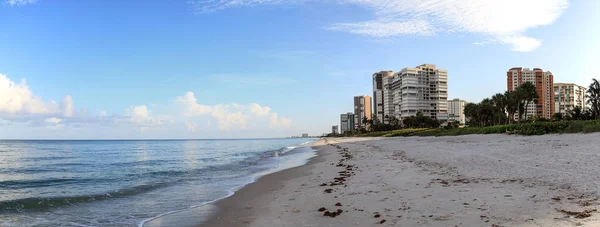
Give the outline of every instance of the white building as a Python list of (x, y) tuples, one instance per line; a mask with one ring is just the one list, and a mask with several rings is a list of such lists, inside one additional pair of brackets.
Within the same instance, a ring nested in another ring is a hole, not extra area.
[(464, 100), (457, 99), (453, 99), (448, 101), (448, 121), (458, 121), (460, 125), (465, 125), (466, 123), (466, 118), (464, 114), (464, 108), (465, 106), (468, 102)]
[(394, 72), (392, 71), (382, 71), (373, 74), (373, 109), (374, 117), (380, 122), (385, 123), (389, 123), (389, 120), (394, 114), (393, 94), (390, 86), (393, 80)]
[(412, 68), (403, 68), (400, 72), (395, 73), (390, 87), (393, 93), (394, 116), (401, 120), (410, 116), (414, 116), (419, 112), (423, 112), (424, 115), (439, 120), (443, 122), (448, 120), (448, 83), (448, 71), (441, 69), (437, 69), (435, 65), (431, 64), (425, 64)]
[(554, 83), (554, 103), (555, 113), (560, 113), (564, 115), (568, 114), (577, 106), (578, 106), (585, 110), (586, 104), (586, 89), (585, 87), (570, 83)]

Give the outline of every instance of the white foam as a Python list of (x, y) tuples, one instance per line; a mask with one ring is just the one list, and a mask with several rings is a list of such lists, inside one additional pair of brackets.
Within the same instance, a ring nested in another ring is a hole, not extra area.
[(153, 217), (149, 218), (143, 220), (138, 223), (138, 227), (143, 227), (144, 224), (151, 221), (164, 216), (168, 215), (185, 211), (199, 207), (209, 204), (213, 203), (231, 196), (234, 194), (234, 191), (228, 191), (228, 193), (227, 195), (217, 199), (210, 201), (205, 202), (195, 205), (193, 205), (187, 208), (173, 211), (166, 212)]

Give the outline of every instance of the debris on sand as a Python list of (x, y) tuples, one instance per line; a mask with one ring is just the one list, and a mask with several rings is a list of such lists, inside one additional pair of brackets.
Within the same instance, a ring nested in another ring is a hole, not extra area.
[(592, 216), (592, 212), (597, 212), (597, 209), (586, 210), (581, 212), (573, 211), (569, 211), (563, 209), (559, 210), (557, 210), (570, 216), (574, 216), (576, 218), (580, 219), (587, 218)]
[(328, 210), (324, 207), (322, 207), (317, 210), (320, 212), (324, 212), (322, 211)]
[(334, 205), (336, 206), (341, 206), (343, 205), (339, 202)]

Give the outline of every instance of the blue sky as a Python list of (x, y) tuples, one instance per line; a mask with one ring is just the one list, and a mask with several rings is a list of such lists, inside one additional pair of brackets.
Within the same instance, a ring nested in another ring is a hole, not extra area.
[(449, 97), (477, 101), (506, 89), (506, 71), (513, 66), (538, 67), (554, 72), (556, 82), (571, 82), (586, 86), (596, 74), (594, 69), (600, 56), (598, 1), (538, 0), (504, 0), (475, 2), (464, 0), (370, 0), (313, 0), (291, 1), (282, 0), (156, 1), (0, 0), (0, 133), (0, 138), (74, 139), (141, 138), (219, 138), (291, 136), (305, 132), (315, 134), (329, 131), (331, 126), (339, 123), (339, 114), (352, 110), (352, 96), (372, 93), (371, 74), (381, 70), (398, 70), (426, 63), (432, 63), (449, 71)]

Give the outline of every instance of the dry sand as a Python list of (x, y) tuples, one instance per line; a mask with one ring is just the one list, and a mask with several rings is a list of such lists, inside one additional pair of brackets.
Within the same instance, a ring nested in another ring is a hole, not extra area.
[[(319, 156), (306, 165), (266, 176), (216, 205), (223, 211), (201, 226), (249, 226), (253, 227), (288, 226), (532, 226), (600, 226), (600, 214), (595, 209), (600, 209), (598, 198), (600, 186), (600, 134), (570, 134), (528, 137), (501, 135), (474, 135), (454, 137), (400, 138), (343, 138), (318, 141), (329, 145), (315, 147), (319, 150)], [(324, 212), (333, 212), (335, 217), (324, 216)], [(330, 186), (336, 177), (341, 184)], [(327, 211), (317, 211), (323, 207)], [(336, 216), (338, 209), (343, 211)]]

